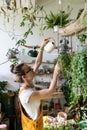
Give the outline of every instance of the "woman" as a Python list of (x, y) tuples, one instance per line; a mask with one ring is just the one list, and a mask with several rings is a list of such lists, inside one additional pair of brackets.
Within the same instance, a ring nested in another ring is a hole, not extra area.
[(36, 91), (33, 84), (33, 80), (35, 76), (36, 72), (41, 64), (43, 55), (43, 51), (46, 44), (49, 42), (50, 38), (46, 38), (48, 39), (44, 39), (40, 47), (40, 50), (36, 59), (36, 61), (34, 67), (35, 68), (32, 68), (26, 64), (25, 63), (21, 63), (21, 64), (14, 66), (15, 65), (11, 65), (11, 72), (15, 74), (16, 74), (16, 81), (20, 83), (21, 85), (20, 92), (19, 90), (19, 95), (21, 110), (21, 116), (22, 126), (23, 130), (43, 130), (43, 117), (41, 105), (41, 100), (45, 98), (49, 98), (48, 97), (54, 90), (57, 82), (57, 78), (59, 70), (59, 68), (58, 64), (56, 64), (54, 70), (53, 74), (53, 78), (48, 89), (44, 89), (42, 90)]

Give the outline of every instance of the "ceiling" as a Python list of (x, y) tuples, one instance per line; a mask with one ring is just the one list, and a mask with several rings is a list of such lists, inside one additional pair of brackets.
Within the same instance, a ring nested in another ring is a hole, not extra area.
[(59, 5), (60, 1), (62, 5), (66, 4), (77, 5), (81, 4), (82, 2), (82, 4), (86, 2), (87, 2), (87, 0), (35, 0), (36, 2), (36, 4), (41, 5), (48, 5), (52, 3), (56, 3), (57, 4), (58, 3)]

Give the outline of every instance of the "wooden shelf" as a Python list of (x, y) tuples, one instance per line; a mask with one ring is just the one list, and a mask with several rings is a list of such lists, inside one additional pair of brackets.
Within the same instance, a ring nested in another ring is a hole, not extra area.
[(44, 82), (42, 83), (35, 83), (36, 85), (45, 86), (49, 86), (50, 85), (50, 81), (49, 83)]
[(35, 75), (40, 76), (44, 76), (48, 75), (50, 75), (48, 76), (53, 75), (53, 71), (52, 73), (38, 73)]
[[(27, 45), (21, 45), (27, 48), (35, 48), (33, 47), (38, 48), (39, 48), (41, 47), (37, 45), (35, 46), (29, 45), (31, 46)], [(55, 49), (57, 49), (61, 47), (57, 47), (56, 45)]]
[[(44, 82), (40, 83), (42, 82), (39, 83), (35, 83), (35, 86), (39, 86), (43, 86), (44, 89), (44, 86), (49, 87), (50, 83), (51, 82), (46, 82), (48, 83)], [(56, 87), (56, 88), (60, 88), (61, 87), (58, 83)], [(42, 88), (43, 87), (41, 87), (41, 88)]]
[[(54, 62), (42, 62), (42, 64), (53, 64), (54, 66)], [(26, 63), (29, 64), (34, 64), (36, 62), (28, 62), (30, 63)]]

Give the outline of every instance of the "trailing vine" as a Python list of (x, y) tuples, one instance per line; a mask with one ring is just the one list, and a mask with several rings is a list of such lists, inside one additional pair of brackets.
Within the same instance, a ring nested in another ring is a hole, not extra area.
[(60, 54), (57, 58), (57, 60), (60, 64), (61, 62), (61, 74), (65, 77), (63, 78), (68, 78), (68, 77), (70, 73), (70, 67), (71, 69), (70, 65), (71, 61), (71, 56), (67, 53), (64, 53)]
[(75, 94), (73, 96), (73, 100), (76, 100), (77, 101), (79, 97), (78, 91), (78, 87), (79, 89), (80, 87), (83, 92), (83, 99), (84, 101), (87, 97), (87, 48), (82, 48), (84, 49), (80, 52), (76, 53), (73, 57), (71, 62), (72, 76), (72, 86), (75, 90), (73, 94)]

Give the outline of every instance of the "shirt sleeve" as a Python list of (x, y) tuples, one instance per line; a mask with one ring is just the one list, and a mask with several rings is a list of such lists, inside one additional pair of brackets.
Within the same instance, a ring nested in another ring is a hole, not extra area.
[(31, 89), (28, 89), (24, 90), (19, 96), (19, 100), (20, 98), (21, 103), (28, 103), (29, 99), (33, 92), (33, 90)]

